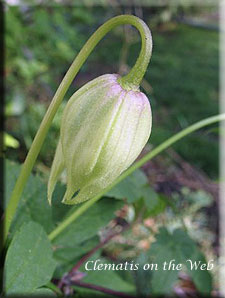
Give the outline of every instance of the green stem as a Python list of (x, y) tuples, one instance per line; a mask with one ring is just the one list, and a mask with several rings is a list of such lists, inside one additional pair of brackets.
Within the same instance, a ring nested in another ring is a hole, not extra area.
[(146, 71), (149, 61), (151, 57), (152, 49), (152, 39), (150, 30), (142, 20), (139, 20), (140, 24), (140, 29), (139, 31), (141, 35), (142, 47), (138, 58), (135, 65), (134, 66), (127, 75), (119, 79), (119, 81), (124, 88), (130, 90), (138, 89)]
[(48, 282), (45, 286), (45, 287), (50, 289), (58, 295), (56, 296), (62, 296), (63, 294), (59, 288), (54, 284), (52, 282)]
[(225, 120), (225, 113), (223, 114), (217, 115), (200, 121), (190, 126), (169, 138), (147, 154), (141, 159), (135, 163), (108, 187), (103, 191), (93, 198), (85, 203), (78, 209), (57, 226), (49, 235), (49, 239), (52, 240), (58, 236), (63, 230), (73, 222), (90, 207), (102, 197), (106, 193), (116, 185), (132, 173), (154, 157), (173, 144), (184, 137), (193, 132), (201, 128), (220, 121)]
[(15, 186), (5, 213), (4, 236), (5, 241), (9, 230), (9, 229), (25, 185), (33, 167), (53, 119), (64, 96), (77, 73), (94, 48), (103, 37), (116, 26), (126, 24), (130, 24), (137, 28), (141, 35), (142, 43), (141, 51), (136, 63), (130, 73), (127, 77), (127, 81), (131, 84), (139, 83), (140, 80), (137, 79), (137, 73), (135, 76), (135, 71), (139, 71), (141, 79), (147, 67), (151, 54), (151, 34), (146, 24), (137, 17), (129, 15), (121, 15), (123, 16), (118, 16), (111, 19), (105, 23), (91, 36), (77, 56), (67, 72), (56, 92), (50, 105), (44, 117), (23, 165)]

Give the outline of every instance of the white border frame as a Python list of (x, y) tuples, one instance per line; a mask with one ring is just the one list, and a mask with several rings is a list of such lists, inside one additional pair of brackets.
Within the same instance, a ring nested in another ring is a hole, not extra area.
[[(225, 121), (220, 122), (220, 183), (219, 205), (220, 227), (220, 243), (219, 272), (219, 291), (221, 296), (225, 298)], [(221, 0), (219, 8), (220, 8), (220, 113), (225, 113), (225, 83), (224, 85), (225, 79), (225, 0)]]
[[(219, 30), (220, 40), (220, 47), (219, 60), (220, 58), (219, 70), (220, 74), (219, 79), (220, 88), (219, 86), (220, 113), (225, 113), (225, 0), (119, 0), (112, 0), (111, 4), (114, 6), (118, 6), (132, 4), (144, 7), (155, 6), (161, 6), (168, 3), (171, 5), (186, 2), (187, 5), (191, 5), (214, 6), (218, 5), (220, 16)], [(219, 243), (220, 247), (219, 254), (219, 293), (221, 297), (225, 297), (225, 120), (220, 123), (220, 166), (219, 207), (219, 230), (220, 228)], [(102, 0), (78, 0), (81, 2), (76, 4), (76, 0), (70, 1), (72, 0), (34, 0), (30, 2), (30, 6), (35, 5), (41, 4), (50, 5), (56, 4), (57, 5), (76, 5), (76, 6), (88, 4), (91, 6), (102, 5)], [(4, 0), (2, 1), (8, 4), (11, 2), (11, 5), (19, 5), (23, 4), (23, 0)], [(25, 5), (29, 5), (25, 0)]]

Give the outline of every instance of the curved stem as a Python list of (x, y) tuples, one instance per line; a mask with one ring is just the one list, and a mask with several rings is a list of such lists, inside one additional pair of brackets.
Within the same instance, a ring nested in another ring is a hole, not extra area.
[(145, 23), (141, 20), (139, 18), (139, 31), (141, 36), (142, 46), (139, 56), (134, 66), (127, 75), (119, 79), (119, 81), (124, 88), (129, 90), (130, 89), (134, 90), (133, 89), (137, 88), (138, 89), (146, 71), (149, 61), (151, 57), (152, 49), (152, 40), (151, 33), (149, 29)]
[[(136, 17), (131, 15), (121, 15), (123, 16), (118, 16), (111, 19), (105, 23), (91, 36), (77, 56), (67, 72), (56, 92), (50, 105), (43, 119), (23, 165), (15, 186), (5, 213), (4, 238), (6, 239), (10, 226), (12, 220), (16, 211), (22, 192), (36, 160), (53, 119), (64, 96), (77, 73), (94, 48), (105, 35), (116, 26), (126, 24), (130, 24), (137, 28), (141, 35), (142, 43), (141, 51), (136, 63), (131, 71), (131, 75), (127, 77), (127, 81), (134, 84), (139, 82), (134, 73), (141, 69), (146, 70), (151, 54), (150, 50), (151, 48), (151, 35), (147, 26), (143, 21)], [(140, 77), (142, 80), (143, 75), (141, 71)], [(146, 54), (146, 58), (140, 56)], [(145, 40), (145, 33), (147, 38)]]
[(128, 176), (137, 169), (143, 165), (161, 152), (166, 149), (173, 144), (187, 135), (201, 128), (217, 122), (225, 120), (225, 113), (223, 114), (217, 115), (200, 121), (194, 124), (174, 135), (162, 143), (146, 155), (141, 159), (135, 163), (108, 187), (106, 189), (90, 200), (86, 202), (78, 209), (56, 227), (49, 235), (49, 239), (52, 240), (58, 236), (63, 230), (73, 222), (90, 207), (102, 197), (106, 193), (116, 185)]

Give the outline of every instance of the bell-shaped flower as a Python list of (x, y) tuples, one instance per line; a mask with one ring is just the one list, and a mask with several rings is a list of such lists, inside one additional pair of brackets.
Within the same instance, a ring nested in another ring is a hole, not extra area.
[(141, 152), (147, 141), (150, 135), (152, 121), (151, 110), (148, 98), (143, 93), (136, 89), (128, 88), (129, 90), (124, 89), (118, 81), (120, 75), (112, 74), (107, 74), (99, 77), (86, 84), (73, 95), (68, 102), (63, 113), (61, 126), (60, 137), (51, 170), (48, 186), (48, 198), (50, 203), (55, 184), (60, 175), (65, 168), (67, 177), (67, 188), (63, 199), (63, 203), (70, 204), (80, 203), (93, 197), (109, 185), (125, 170), (131, 165)]

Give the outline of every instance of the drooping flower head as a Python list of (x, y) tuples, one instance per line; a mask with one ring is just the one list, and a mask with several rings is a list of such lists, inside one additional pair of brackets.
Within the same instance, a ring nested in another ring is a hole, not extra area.
[(119, 81), (120, 76), (115, 74), (105, 74), (91, 81), (75, 92), (68, 102), (63, 113), (61, 125), (60, 137), (51, 170), (48, 186), (48, 198), (50, 203), (56, 182), (63, 170), (66, 170), (67, 180), (67, 189), (63, 198), (63, 202), (67, 204), (76, 204), (92, 198), (109, 185), (125, 170), (131, 165), (141, 152), (147, 141), (150, 135), (152, 121), (151, 110), (148, 98), (136, 88), (131, 87), (127, 88), (122, 87)]

